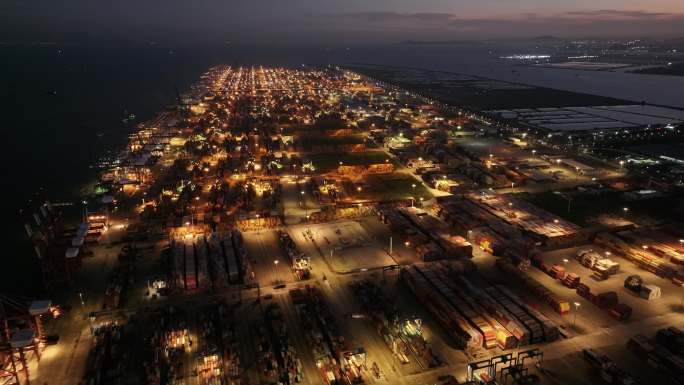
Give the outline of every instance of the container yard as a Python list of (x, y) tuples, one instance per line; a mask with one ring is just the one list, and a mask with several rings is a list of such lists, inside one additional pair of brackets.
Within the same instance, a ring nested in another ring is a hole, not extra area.
[(173, 287), (180, 290), (209, 290), (224, 289), (230, 285), (248, 282), (251, 276), (250, 268), (239, 231), (221, 236), (214, 234), (209, 236), (188, 234), (173, 238), (170, 243), (171, 266)]
[(287, 332), (287, 327), (284, 321), (279, 307), (275, 304), (269, 304), (264, 311), (264, 321), (257, 320), (253, 331), (255, 339), (258, 341), (257, 350), (259, 353), (259, 364), (262, 371), (262, 375), (270, 381), (286, 384), (292, 384), (302, 382), (302, 365), (300, 360)]
[[(220, 303), (201, 306), (201, 313), (193, 315), (182, 309), (171, 307), (144, 313), (140, 317), (110, 322), (100, 323), (93, 326), (93, 340), (88, 355), (83, 383), (92, 384), (109, 384), (130, 382), (154, 384), (227, 384), (236, 385), (241, 384), (241, 363), (238, 351), (238, 339), (229, 308)], [(137, 341), (144, 342), (139, 348), (132, 351), (126, 348)]]
[(443, 361), (439, 356), (435, 354), (429, 344), (422, 335), (422, 319), (402, 316), (393, 302), (382, 292), (382, 288), (369, 280), (352, 282), (352, 289), (357, 297), (362, 303), (363, 315), (369, 318), (391, 352), (402, 365), (413, 363), (424, 369), (437, 367), (442, 365)]
[(447, 224), (424, 210), (413, 207), (401, 207), (399, 208), (383, 208), (378, 210), (381, 220), (388, 225), (393, 232), (401, 234), (401, 239), (407, 247), (415, 248), (419, 258), (426, 262), (434, 260), (468, 258), (472, 255), (472, 246), (466, 239), (454, 233)]
[(469, 240), (486, 252), (501, 256), (508, 256), (516, 258), (530, 258), (529, 252), (534, 246), (549, 247), (558, 247), (562, 245), (569, 245), (588, 240), (589, 234), (570, 222), (536, 207), (527, 202), (508, 195), (493, 195), (489, 193), (483, 192), (479, 194), (471, 194), (464, 198), (448, 197), (438, 201), (436, 211), (443, 220), (466, 235)]
[(635, 385), (640, 384), (633, 377), (622, 369), (608, 357), (591, 349), (583, 349), (582, 353), (587, 362), (588, 362), (597, 370), (600, 377), (606, 384), (633, 384)]
[(543, 242), (547, 244), (560, 244), (573, 241), (578, 237), (581, 237), (580, 228), (572, 223), (543, 210), (522, 200), (516, 199), (510, 196), (500, 195), (483, 194), (479, 195), (472, 195), (468, 198), (473, 202), (503, 222), (518, 228), (525, 233), (533, 235), (537, 237)]
[(516, 295), (504, 286), (477, 286), (464, 275), (466, 267), (461, 264), (442, 262), (416, 264), (402, 270), (402, 278), (415, 294), (430, 310), (443, 326), (462, 347), (473, 350), (497, 348), (504, 350), (545, 341), (555, 341), (559, 336), (557, 326), (540, 312), (528, 306)]
[[(561, 212), (542, 209), (532, 197), (545, 193), (566, 197), (570, 215), (576, 194), (604, 194), (606, 189), (643, 188), (623, 170), (566, 153), (566, 149), (528, 140), (518, 132), (496, 131), (483, 118), (339, 67), (266, 68), (220, 66), (211, 68), (168, 109), (135, 127), (127, 145), (103, 169), (94, 191), (80, 203), (52, 203), (42, 191), (19, 213), (49, 300), (0, 297), (0, 383), (98, 384), (250, 385), (273, 384), (378, 384), (543, 383), (637, 383), (610, 350), (620, 346), (669, 377), (681, 378), (684, 235), (676, 224), (643, 225), (630, 222), (630, 207), (608, 215), (624, 217), (578, 226)], [(581, 361), (591, 370), (575, 372)]]
[(640, 360), (647, 363), (650, 366), (663, 373), (676, 384), (681, 383), (681, 379), (684, 372), (684, 364), (682, 338), (682, 332), (677, 327), (671, 327), (658, 330), (654, 338), (650, 338), (642, 334), (637, 334), (628, 341), (626, 348)]
[(515, 279), (554, 309), (558, 314), (562, 315), (567, 314), (570, 310), (570, 305), (567, 300), (559, 297), (545, 286), (523, 271), (513, 265), (510, 261), (503, 259), (499, 259), (497, 262), (497, 266), (505, 274)]
[[(641, 235), (635, 232), (626, 231), (615, 234), (611, 234), (603, 233), (598, 235), (595, 240), (596, 244), (635, 264), (644, 270), (654, 274), (659, 277), (671, 280), (674, 285), (681, 286), (684, 282), (684, 273), (681, 271), (679, 262), (682, 257), (682, 252), (664, 242), (655, 242), (651, 243), (647, 234)], [(674, 245), (674, 239), (669, 244)]]
[(369, 375), (369, 369), (364, 358), (365, 354), (362, 348), (351, 346), (341, 334), (337, 323), (320, 290), (316, 287), (308, 286), (304, 290), (297, 289), (289, 292), (291, 299), (294, 304), (302, 324), (307, 332), (308, 342), (317, 367), (324, 382), (328, 384), (346, 383), (351, 384), (360, 384), (365, 382), (363, 377)]

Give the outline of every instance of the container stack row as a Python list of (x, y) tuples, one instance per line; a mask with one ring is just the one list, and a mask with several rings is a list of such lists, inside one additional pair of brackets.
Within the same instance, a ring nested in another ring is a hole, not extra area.
[(288, 233), (283, 230), (279, 230), (278, 233), (280, 241), (287, 255), (293, 272), (299, 280), (303, 280), (308, 279), (310, 276), (311, 267), (309, 259), (298, 248)]
[(233, 230), (230, 234), (238, 265), (239, 283), (247, 283), (251, 282), (254, 278), (254, 272), (247, 256), (247, 251), (244, 242), (243, 236), (241, 232), (237, 230)]
[(301, 362), (293, 345), (288, 335), (287, 328), (279, 307), (275, 304), (271, 304), (266, 310), (265, 315), (267, 328), (270, 333), (272, 342), (280, 370), (279, 375), (279, 383), (291, 385), (302, 382), (303, 375)]
[(206, 252), (211, 281), (214, 289), (221, 289), (225, 288), (229, 285), (228, 270), (220, 242), (220, 238), (214, 234), (209, 237), (204, 237), (202, 241), (199, 242), (199, 247), (204, 249)]
[(612, 385), (639, 385), (639, 383), (628, 373), (616, 364), (607, 356), (592, 349), (583, 349), (582, 352), (584, 357), (594, 368), (605, 382)]
[[(478, 329), (482, 330), (482, 321), (495, 330), (496, 346), (503, 350), (513, 348), (517, 346), (518, 342), (517, 338), (501, 324), (478, 302), (465, 290), (463, 286), (459, 285), (456, 279), (460, 276), (454, 276), (444, 269), (440, 269), (439, 271), (443, 280), (456, 295), (469, 306), (468, 312), (475, 318), (468, 317), (473, 321), (479, 317)], [(490, 342), (490, 346), (484, 347), (492, 347)]]
[(388, 347), (399, 361), (407, 364), (412, 356), (422, 368), (429, 368), (440, 366), (442, 362), (441, 358), (434, 354), (429, 344), (423, 337), (420, 319), (410, 317), (406, 318), (401, 317), (395, 304), (389, 297), (384, 294), (380, 286), (369, 280), (355, 281), (352, 285), (353, 291), (362, 304), (362, 309), (370, 318), (378, 332), (383, 338)]
[(514, 278), (535, 294), (542, 300), (551, 306), (557, 313), (562, 315), (567, 314), (570, 310), (570, 306), (569, 302), (559, 297), (546, 287), (527, 274), (516, 267), (508, 260), (500, 257), (496, 262), (497, 267), (503, 271), (508, 276)]
[(661, 329), (654, 339), (650, 339), (646, 336), (642, 334), (637, 334), (628, 341), (627, 348), (637, 356), (642, 361), (653, 367), (670, 379), (676, 384), (684, 384), (684, 358), (682, 355), (681, 345), (675, 344), (668, 340), (678, 334), (681, 336), (681, 332), (677, 328)]
[(219, 244), (222, 251), (223, 256), (225, 264), (227, 271), (227, 275), (230, 283), (238, 283), (240, 280), (240, 275), (239, 262), (237, 256), (233, 247), (232, 239), (231, 237), (227, 237), (220, 240)]
[(463, 276), (456, 277), (456, 282), (486, 310), (496, 321), (510, 332), (513, 337), (515, 337), (518, 345), (528, 345), (531, 341), (531, 328), (524, 322), (531, 322), (522, 309), (511, 301), (505, 298), (502, 305), (484, 289), (476, 286)]
[(118, 381), (121, 376), (125, 374), (122, 359), (126, 353), (125, 345), (122, 340), (123, 326), (113, 323), (107, 323), (93, 328), (93, 334), (92, 345), (86, 361), (84, 377), (84, 383), (90, 385), (95, 385), (111, 383)]
[(674, 284), (681, 286), (684, 281), (684, 276), (679, 270), (678, 265), (662, 257), (658, 254), (651, 252), (648, 246), (628, 243), (629, 239), (623, 239), (618, 235), (606, 233), (601, 233), (595, 237), (595, 243), (617, 255), (633, 262), (641, 268), (655, 274), (660, 277), (671, 280)]
[(241, 385), (243, 368), (239, 351), (240, 342), (238, 336), (234, 318), (234, 315), (225, 304), (221, 303), (217, 310), (218, 318), (217, 318), (220, 335), (223, 357), (225, 376), (227, 382), (226, 385)]
[(220, 235), (213, 234), (208, 237), (201, 235), (188, 235), (174, 238), (171, 243), (172, 280), (176, 288), (189, 291), (196, 290), (221, 289), (225, 288), (232, 284), (243, 283), (242, 278), (246, 269), (246, 260), (241, 243), (234, 241), (234, 234)]
[[(494, 295), (495, 291), (497, 291), (503, 295), (503, 297), (499, 296), (497, 297), (503, 300), (504, 298), (510, 301), (524, 311), (524, 313), (540, 326), (540, 328), (533, 328), (537, 331), (541, 329), (544, 341), (554, 341), (558, 339), (559, 335), (558, 327), (551, 320), (536, 309), (527, 304), (518, 296), (505, 286), (501, 285), (496, 285), (486, 289), (489, 293)], [(524, 317), (521, 313), (520, 317)]]
[(164, 383), (171, 384), (180, 384), (184, 383), (183, 367), (187, 361), (187, 353), (192, 343), (185, 317), (172, 306), (154, 313), (146, 323), (149, 328), (146, 340), (147, 354), (143, 361), (147, 383), (157, 385)]
[(392, 301), (383, 294), (379, 286), (368, 280), (353, 282), (352, 287), (355, 295), (362, 305), (362, 309), (371, 321), (389, 349), (398, 361), (404, 364), (409, 362), (411, 353), (409, 348), (406, 343), (402, 340), (395, 325), (399, 323), (399, 316), (396, 307)]
[(403, 268), (401, 277), (404, 281), (418, 298), (436, 318), (458, 345), (462, 349), (470, 348), (477, 349), (482, 346), (482, 336), (449, 302), (438, 293), (434, 287), (423, 275), (420, 271), (413, 266)]
[(360, 369), (350, 361), (351, 357), (349, 356), (350, 348), (345, 338), (341, 335), (337, 321), (322, 293), (317, 287), (307, 286), (303, 289), (294, 289), (289, 293), (301, 321), (303, 330), (305, 330), (310, 347), (321, 376), (326, 384), (350, 383), (351, 384), (363, 382)]
[(497, 333), (493, 326), (486, 321), (481, 314), (475, 311), (469, 303), (456, 293), (443, 277), (443, 276), (436, 271), (432, 269), (422, 266), (418, 268), (424, 276), (434, 285), (439, 293), (448, 300), (460, 314), (468, 321), (470, 325), (476, 329), (481, 337), (482, 345), (485, 349), (490, 349), (495, 347), (497, 343)]
[(617, 293), (612, 291), (598, 294), (592, 293), (590, 288), (587, 284), (580, 283), (576, 289), (577, 294), (586, 299), (593, 304), (600, 308), (609, 312), (611, 316), (619, 320), (626, 320), (630, 318), (632, 314), (632, 310), (630, 306), (619, 302), (619, 298)]
[(451, 231), (448, 225), (436, 217), (424, 210), (413, 207), (403, 207), (396, 210), (413, 225), (415, 229), (427, 238), (429, 242), (423, 245), (416, 246), (424, 246), (427, 250), (419, 254), (424, 261), (457, 258), (468, 258), (472, 257), (472, 246), (463, 237), (451, 235)]
[(251, 322), (251, 335), (252, 343), (256, 345), (257, 363), (259, 373), (259, 377), (264, 381), (271, 383), (278, 383), (280, 380), (280, 373), (282, 369), (278, 362), (276, 349), (271, 340), (266, 324), (263, 319), (253, 319)]
[(483, 288), (477, 287), (463, 275), (453, 269), (447, 268), (448, 264), (443, 262), (416, 264), (402, 270), (402, 276), (422, 302), (426, 304), (448, 330), (463, 343), (463, 347), (476, 348), (489, 348), (498, 347), (505, 350), (526, 344), (557, 340), (559, 334), (557, 326), (540, 312), (524, 303), (521, 299), (507, 288), (500, 285)]

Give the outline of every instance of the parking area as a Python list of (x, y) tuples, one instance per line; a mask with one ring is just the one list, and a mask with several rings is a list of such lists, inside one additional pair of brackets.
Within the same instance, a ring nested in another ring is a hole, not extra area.
[[(638, 322), (653, 317), (675, 311), (680, 311), (684, 290), (675, 286), (669, 281), (637, 267), (633, 263), (613, 254), (608, 254), (609, 258), (620, 265), (618, 273), (611, 275), (607, 280), (597, 280), (594, 276), (594, 271), (582, 265), (575, 257), (578, 251), (589, 248), (604, 256), (607, 251), (595, 245), (576, 248), (569, 248), (544, 253), (540, 255), (545, 264), (563, 266), (566, 272), (578, 274), (581, 283), (585, 284), (591, 288), (591, 292), (596, 294), (608, 292), (616, 292), (620, 303), (624, 303), (632, 308), (633, 312), (631, 318), (625, 322)], [(615, 322), (607, 310), (602, 310), (561, 283), (535, 267), (530, 267), (529, 274), (552, 291), (572, 303), (576, 302), (580, 304), (577, 313), (576, 325), (590, 330), (603, 325), (608, 326)], [(636, 293), (623, 287), (625, 279), (632, 275), (639, 275), (646, 284), (659, 286), (662, 294), (661, 298), (650, 300), (642, 298)]]

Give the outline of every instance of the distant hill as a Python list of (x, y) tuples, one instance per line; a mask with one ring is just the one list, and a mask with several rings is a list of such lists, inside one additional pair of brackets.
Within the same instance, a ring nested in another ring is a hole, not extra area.
[(541, 36), (533, 37), (532, 40), (544, 41), (555, 40), (561, 40), (560, 38), (552, 35), (543, 35)]
[(455, 45), (466, 44), (481, 43), (476, 41), (464, 40), (457, 40), (435, 41), (431, 41), (409, 40), (405, 40), (398, 43), (398, 44), (415, 45)]

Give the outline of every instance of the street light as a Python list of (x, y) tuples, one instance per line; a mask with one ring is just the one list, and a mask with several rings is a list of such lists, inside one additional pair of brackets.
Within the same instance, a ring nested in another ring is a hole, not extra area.
[(579, 308), (581, 304), (578, 302), (574, 302), (575, 310), (573, 317), (573, 327), (575, 326), (576, 322), (576, 316)]
[(276, 281), (277, 284), (278, 282), (278, 273), (277, 266), (279, 262), (280, 261), (276, 259), (275, 261), (274, 259), (274, 266)]
[(305, 215), (307, 218), (307, 222), (308, 220), (308, 209), (306, 203), (306, 201), (304, 197), (305, 193), (306, 192), (302, 190), (300, 193), (302, 196), (302, 204), (305, 210)]
[(85, 200), (82, 201), (82, 202), (84, 206), (84, 215), (83, 220), (84, 222), (88, 222), (88, 202)]

